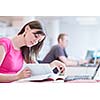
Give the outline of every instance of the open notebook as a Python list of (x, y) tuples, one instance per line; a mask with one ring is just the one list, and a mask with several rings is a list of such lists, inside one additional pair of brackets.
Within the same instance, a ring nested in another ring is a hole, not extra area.
[(19, 80), (18, 82), (28, 81), (39, 82), (43, 81), (52, 80), (52, 81), (58, 79), (59, 78), (60, 79), (64, 77), (59, 75), (60, 73), (59, 68), (55, 66), (51, 68), (49, 64), (45, 64), (41, 63), (43, 64), (27, 64), (23, 67), (26, 67), (30, 68), (32, 72), (32, 76), (31, 77)]
[(64, 81), (66, 82), (66, 81), (79, 80), (93, 80), (95, 77), (99, 69), (100, 65), (100, 62), (96, 67), (95, 71), (94, 71), (93, 75), (89, 76), (91, 75), (79, 75), (71, 76), (67, 76)]

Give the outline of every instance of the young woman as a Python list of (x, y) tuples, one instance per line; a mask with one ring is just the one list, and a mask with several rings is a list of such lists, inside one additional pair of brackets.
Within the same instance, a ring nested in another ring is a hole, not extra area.
[[(24, 68), (22, 71), (21, 69), (23, 66), (23, 61), (25, 61), (27, 63), (34, 63), (33, 55), (37, 56), (43, 44), (44, 40), (46, 37), (45, 33), (43, 31), (41, 24), (37, 21), (32, 21), (28, 23), (27, 23), (15, 37), (11, 39), (7, 38), (0, 38), (0, 82), (10, 82), (15, 81), (21, 79), (30, 77), (31, 75), (32, 74), (30, 69), (28, 68)], [(62, 63), (58, 61), (54, 61), (50, 63), (51, 68), (53, 65), (54, 67), (54, 65), (59, 67), (59, 69), (61, 65), (62, 67), (61, 72), (65, 71), (64, 70), (65, 65)]]

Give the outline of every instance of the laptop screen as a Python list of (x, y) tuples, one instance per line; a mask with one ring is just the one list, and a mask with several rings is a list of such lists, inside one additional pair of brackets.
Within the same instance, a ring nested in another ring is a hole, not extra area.
[(89, 63), (95, 63), (96, 58), (95, 60), (96, 57), (95, 52), (94, 50), (88, 50), (85, 58), (87, 60), (89, 60)]
[(93, 57), (94, 51), (92, 50), (88, 50), (85, 58), (85, 59), (89, 60), (87, 59), (92, 59)]
[(100, 59), (100, 50), (95, 51), (93, 50), (88, 50), (85, 58), (87, 61), (88, 59), (90, 64), (91, 63), (95, 64), (97, 63), (95, 62), (100, 63), (96, 61), (100, 61), (97, 59)]

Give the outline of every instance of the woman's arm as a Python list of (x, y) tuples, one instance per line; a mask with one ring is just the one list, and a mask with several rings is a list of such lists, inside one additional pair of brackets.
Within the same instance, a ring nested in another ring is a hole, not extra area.
[(19, 79), (17, 75), (15, 74), (4, 74), (0, 73), (0, 83), (10, 82), (17, 81)]
[(24, 68), (22, 71), (15, 74), (4, 74), (0, 73), (0, 82), (10, 82), (17, 81), (17, 80), (30, 77), (32, 74), (31, 70), (28, 68)]
[[(23, 69), (22, 71), (15, 74), (4, 74), (0, 73), (0, 82), (10, 82), (15, 81), (21, 79), (26, 78), (31, 76), (31, 70), (28, 68)], [(5, 57), (6, 53), (4, 46), (0, 45), (0, 65), (1, 65)]]
[[(12, 81), (17, 80), (17, 75), (10, 75), (4, 74), (0, 74), (0, 82), (8, 82)], [(6, 54), (4, 46), (0, 45), (0, 65), (1, 65), (3, 61)]]
[(6, 52), (4, 46), (0, 45), (0, 65), (1, 65), (3, 61), (6, 54)]

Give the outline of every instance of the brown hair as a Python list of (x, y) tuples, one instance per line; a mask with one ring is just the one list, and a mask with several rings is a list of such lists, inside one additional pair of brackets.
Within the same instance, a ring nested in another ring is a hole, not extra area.
[[(44, 39), (45, 39), (45, 37), (42, 41), (35, 45), (31, 47), (29, 47), (25, 46), (21, 47), (22, 55), (26, 63), (30, 63), (34, 62), (32, 58), (34, 55), (37, 59), (38, 54), (41, 49), (43, 45)], [(42, 29), (43, 31), (42, 26), (39, 21), (32, 21), (30, 22), (23, 26), (23, 27), (19, 33), (17, 34), (19, 35), (24, 33), (25, 29), (25, 28), (28, 24), (30, 28), (33, 29), (40, 29), (42, 30), (35, 33), (36, 34), (40, 34), (45, 36), (46, 38), (44, 31), (43, 33)]]
[(58, 40), (59, 43), (60, 38), (62, 41), (64, 36), (68, 36), (68, 34), (64, 33), (60, 33), (57, 40)]

